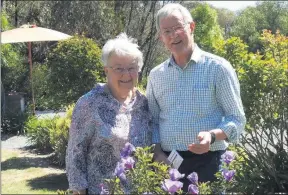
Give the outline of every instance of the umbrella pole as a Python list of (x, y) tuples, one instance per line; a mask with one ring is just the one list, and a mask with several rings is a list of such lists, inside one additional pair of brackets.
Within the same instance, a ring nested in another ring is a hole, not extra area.
[(35, 106), (34, 93), (33, 84), (32, 73), (33, 69), (32, 64), (32, 55), (31, 42), (28, 42), (28, 53), (29, 59), (30, 75), (30, 81), (32, 96), (32, 114), (35, 115)]

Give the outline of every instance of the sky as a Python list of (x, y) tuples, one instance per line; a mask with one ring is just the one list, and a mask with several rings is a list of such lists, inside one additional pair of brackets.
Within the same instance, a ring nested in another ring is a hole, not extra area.
[(246, 8), (248, 6), (256, 6), (256, 1), (205, 1), (208, 3), (212, 5), (217, 8), (226, 8), (232, 11), (237, 11), (241, 9)]

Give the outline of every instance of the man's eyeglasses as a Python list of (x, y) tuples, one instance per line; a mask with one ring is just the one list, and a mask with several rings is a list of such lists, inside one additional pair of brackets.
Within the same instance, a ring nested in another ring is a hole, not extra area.
[(161, 30), (160, 33), (165, 36), (168, 37), (172, 35), (173, 33), (177, 33), (176, 34), (184, 32), (184, 30), (186, 26), (188, 23), (183, 23), (185, 24), (180, 24), (170, 28), (166, 28), (165, 30)]
[(126, 71), (130, 73), (130, 74), (134, 74), (138, 73), (139, 69), (138, 67), (125, 68), (117, 67), (109, 67), (107, 68), (111, 68), (115, 73), (122, 74), (126, 73)]

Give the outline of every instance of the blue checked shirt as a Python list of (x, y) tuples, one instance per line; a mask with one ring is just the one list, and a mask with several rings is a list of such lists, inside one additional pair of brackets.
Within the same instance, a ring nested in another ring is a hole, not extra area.
[[(146, 93), (150, 111), (153, 117), (154, 126), (153, 133), (153, 143), (161, 143), (161, 146), (164, 151), (171, 151), (175, 149), (179, 151), (187, 151), (190, 143), (197, 143), (197, 136), (200, 131), (207, 131), (218, 128), (224, 131), (228, 138), (228, 142), (238, 142), (240, 136), (245, 126), (246, 120), (240, 95), (240, 88), (237, 76), (233, 68), (227, 60), (218, 56), (202, 51), (196, 44), (191, 59), (184, 69), (181, 69), (175, 62), (172, 57), (156, 67), (152, 69), (149, 75)], [(210, 151), (223, 150), (229, 146), (227, 141), (222, 140), (213, 142), (210, 148)]]

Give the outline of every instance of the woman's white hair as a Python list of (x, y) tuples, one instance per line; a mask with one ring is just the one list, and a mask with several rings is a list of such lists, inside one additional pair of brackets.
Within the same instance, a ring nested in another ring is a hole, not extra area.
[(109, 57), (113, 54), (115, 54), (121, 56), (130, 56), (136, 59), (138, 65), (140, 71), (143, 65), (143, 55), (139, 48), (138, 44), (136, 43), (136, 39), (131, 38), (133, 37), (128, 37), (126, 33), (120, 33), (115, 39), (111, 39), (107, 41), (102, 50), (102, 59), (104, 66), (107, 66)]
[(186, 8), (180, 4), (176, 3), (170, 3), (168, 4), (167, 4), (163, 7), (157, 12), (156, 21), (156, 26), (158, 33), (160, 30), (160, 21), (161, 19), (166, 17), (170, 15), (175, 11), (179, 11), (182, 14), (184, 22), (185, 23), (193, 22), (193, 19), (190, 12), (189, 12), (187, 8)]

